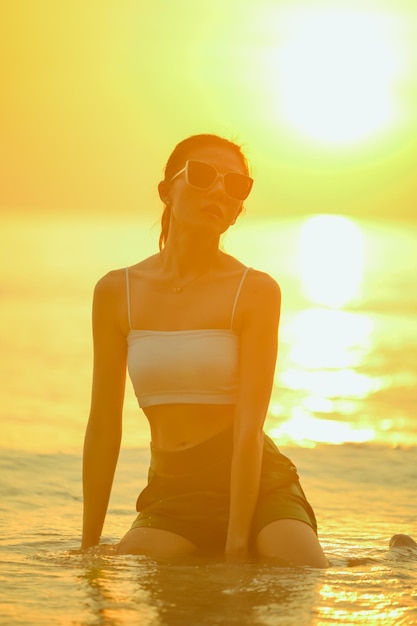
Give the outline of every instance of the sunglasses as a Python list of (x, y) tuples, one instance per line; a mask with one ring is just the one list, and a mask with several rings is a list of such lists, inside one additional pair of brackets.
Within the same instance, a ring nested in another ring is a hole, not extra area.
[(212, 165), (207, 163), (195, 160), (187, 160), (184, 168), (175, 174), (169, 181), (172, 181), (185, 171), (186, 183), (195, 188), (203, 190), (209, 189), (217, 180), (219, 177), (222, 178), (224, 190), (231, 198), (242, 201), (247, 198), (252, 188), (253, 182), (252, 178), (243, 174), (233, 171), (229, 171), (222, 174)]

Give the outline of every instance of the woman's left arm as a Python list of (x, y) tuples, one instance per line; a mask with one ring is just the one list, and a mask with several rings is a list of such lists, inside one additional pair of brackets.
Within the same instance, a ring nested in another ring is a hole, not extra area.
[(226, 544), (226, 557), (233, 560), (247, 556), (250, 530), (259, 491), (263, 449), (263, 426), (270, 400), (277, 355), (279, 321), (280, 317), (281, 293), (278, 284), (267, 274), (253, 271), (248, 277), (248, 281), (241, 295), (240, 338), (240, 356), (238, 396), (234, 424), (234, 435), (231, 476), (229, 523)]

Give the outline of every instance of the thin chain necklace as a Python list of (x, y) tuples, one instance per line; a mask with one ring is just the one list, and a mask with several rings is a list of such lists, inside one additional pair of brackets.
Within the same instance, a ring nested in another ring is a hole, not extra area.
[[(199, 273), (193, 276), (188, 280), (184, 283), (180, 285), (172, 286), (171, 288), (174, 294), (178, 294), (181, 292), (192, 283), (206, 274), (210, 271), (211, 271), (212, 267), (208, 267), (208, 268)], [(162, 261), (162, 256), (161, 258), (161, 263)]]
[(183, 289), (187, 287), (193, 282), (199, 278), (200, 278), (206, 274), (212, 269), (210, 267), (202, 272), (194, 276), (187, 281), (181, 285), (176, 286), (172, 286), (172, 290), (174, 294), (179, 294)]

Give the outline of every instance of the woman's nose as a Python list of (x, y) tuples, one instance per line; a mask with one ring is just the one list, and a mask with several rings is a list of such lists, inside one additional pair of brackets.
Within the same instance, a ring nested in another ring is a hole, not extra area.
[(220, 191), (225, 194), (224, 180), (223, 176), (221, 174), (217, 174), (217, 176), (210, 189), (212, 191)]

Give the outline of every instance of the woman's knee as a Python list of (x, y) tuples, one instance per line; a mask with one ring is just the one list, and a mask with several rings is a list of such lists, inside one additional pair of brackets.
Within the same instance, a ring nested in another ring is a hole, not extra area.
[(147, 556), (157, 558), (172, 558), (190, 555), (194, 552), (196, 548), (192, 542), (181, 536), (171, 532), (154, 528), (141, 527), (130, 529), (122, 539), (118, 547), (118, 554), (131, 554)]
[(259, 533), (256, 539), (255, 545), (258, 555), (265, 558), (280, 560), (294, 566), (307, 566), (321, 568), (328, 567), (328, 563), (314, 530), (306, 523), (298, 520), (286, 519), (282, 519), (271, 523), (264, 527)]

